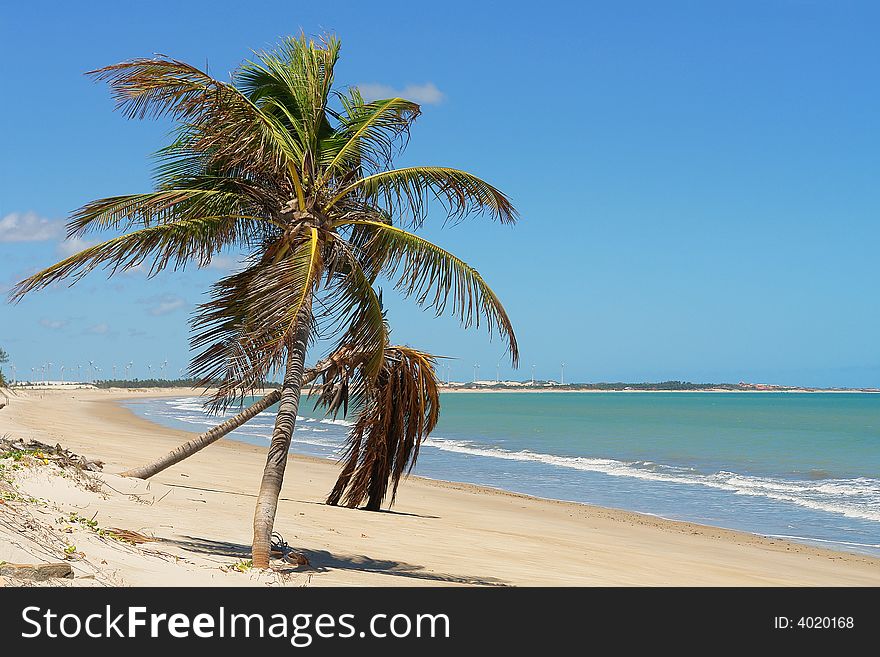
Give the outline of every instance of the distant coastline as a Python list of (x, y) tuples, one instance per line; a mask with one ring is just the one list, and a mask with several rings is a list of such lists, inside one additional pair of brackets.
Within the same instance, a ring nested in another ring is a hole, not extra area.
[(439, 389), (444, 393), (679, 393), (683, 394), (700, 393), (710, 394), (715, 393), (771, 394), (790, 393), (839, 394), (851, 393), (868, 394), (880, 394), (880, 389), (872, 388), (817, 388), (781, 387), (770, 389), (724, 388), (711, 387), (707, 388), (681, 389), (649, 388), (638, 389), (626, 388), (600, 388), (569, 386), (543, 387), (534, 387), (470, 386), (444, 386)]
[[(581, 383), (563, 384), (553, 381), (501, 381), (480, 380), (465, 382), (441, 382), (440, 391), (449, 393), (506, 392), (602, 393), (606, 392), (721, 393), (880, 393), (880, 388), (861, 388), (789, 386), (770, 384), (742, 382), (736, 383), (696, 383), (680, 381), (646, 382), (634, 383), (614, 382)], [(155, 389), (188, 388), (196, 392), (205, 388), (192, 379), (143, 379), (98, 381), (93, 383), (52, 381), (44, 382), (13, 382), (12, 389), (70, 389), (87, 388), (110, 389)], [(274, 389), (280, 386), (275, 383), (267, 383), (264, 389)]]
[(464, 383), (452, 382), (440, 385), (444, 392), (458, 391), (463, 392), (633, 392), (723, 392), (824, 393), (879, 393), (880, 388), (825, 388), (742, 382), (736, 383), (695, 383), (683, 381), (645, 382), (636, 383), (616, 382), (581, 383), (563, 384), (553, 381), (518, 382), (514, 381), (478, 381)]

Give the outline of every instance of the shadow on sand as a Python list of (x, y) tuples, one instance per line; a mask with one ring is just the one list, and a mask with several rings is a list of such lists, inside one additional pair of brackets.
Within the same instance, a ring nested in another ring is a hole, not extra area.
[[(391, 560), (376, 559), (363, 555), (348, 554), (350, 555), (336, 554), (322, 550), (296, 549), (295, 551), (307, 557), (311, 565), (300, 570), (300, 572), (327, 572), (334, 569), (376, 573), (399, 577), (405, 577), (431, 581), (486, 586), (508, 586), (506, 582), (495, 578), (462, 576), (428, 571), (422, 566)], [(183, 535), (180, 539), (160, 539), (165, 543), (177, 546), (187, 551), (245, 559), (250, 557), (252, 546)]]
[[(165, 486), (190, 490), (254, 498), (258, 496), (253, 493), (226, 490), (214, 488), (194, 486), (174, 483), (164, 483)], [(382, 509), (379, 511), (373, 511), (370, 513), (380, 513), (404, 517), (413, 517), (427, 519), (436, 519), (440, 517), (438, 516), (397, 511), (390, 509)], [(325, 502), (297, 499), (281, 496), (278, 501), (291, 502), (321, 506), (327, 506)], [(343, 506), (335, 506), (334, 508), (353, 511), (366, 511), (363, 509), (357, 508), (353, 509)]]

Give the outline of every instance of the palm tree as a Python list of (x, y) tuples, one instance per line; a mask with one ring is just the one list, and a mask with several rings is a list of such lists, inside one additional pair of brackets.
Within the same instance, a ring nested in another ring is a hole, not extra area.
[(452, 220), (483, 212), (503, 223), (514, 223), (517, 214), (506, 195), (476, 176), (458, 169), (434, 166), (393, 167), (393, 158), (405, 145), (420, 106), (401, 97), (367, 102), (355, 88), (334, 89), (333, 80), (341, 43), (333, 36), (316, 43), (302, 34), (242, 64), (227, 84), (186, 63), (162, 56), (125, 62), (90, 72), (95, 78), (108, 82), (118, 106), (128, 117), (169, 116), (179, 123), (174, 141), (160, 152), (154, 192), (94, 200), (72, 214), (67, 231), (72, 238), (100, 228), (123, 232), (23, 280), (13, 291), (14, 299), (72, 276), (74, 281), (99, 266), (113, 273), (146, 264), (151, 275), (192, 264), (206, 267), (221, 250), (238, 249), (248, 254), (242, 269), (218, 281), (193, 318), (191, 374), (204, 386), (222, 381), (205, 405), (219, 410), (254, 393), (274, 372), (283, 372), (278, 411), (254, 514), (253, 566), (267, 568), (272, 529), (299, 402), (307, 350), (314, 337), (338, 336), (338, 344), (368, 355), (361, 370), (368, 381), (382, 372), (387, 336), (377, 279), (385, 276), (401, 294), (438, 313), (451, 310), (466, 327), (482, 323), (505, 338), (514, 365), (518, 356), (512, 325), (500, 302), (476, 270), (448, 252), (410, 231), (421, 226), (430, 207), (441, 207)]

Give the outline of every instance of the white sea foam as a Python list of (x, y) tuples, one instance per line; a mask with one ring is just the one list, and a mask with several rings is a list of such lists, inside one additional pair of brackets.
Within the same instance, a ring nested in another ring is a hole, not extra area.
[(852, 518), (880, 521), (880, 480), (862, 477), (850, 479), (798, 480), (752, 476), (723, 471), (711, 474), (702, 474), (690, 468), (679, 468), (644, 462), (628, 462), (612, 459), (553, 455), (526, 450), (514, 451), (477, 445), (470, 442), (435, 437), (427, 439), (424, 444), (445, 451), (505, 460), (538, 462), (565, 468), (661, 482), (705, 486), (728, 491), (741, 495), (758, 496), (791, 503), (804, 507), (843, 515)]
[(330, 424), (349, 427), (354, 426), (354, 423), (346, 420), (338, 419), (333, 419), (326, 418), (318, 420), (321, 424)]
[(779, 534), (766, 534), (764, 535), (770, 538), (777, 538), (791, 540), (799, 540), (803, 541), (824, 543), (863, 548), (880, 548), (880, 544), (866, 543), (847, 541), (831, 540), (818, 538)]
[(172, 417), (176, 420), (190, 424), (213, 427), (219, 425), (223, 420), (216, 420), (209, 417), (187, 415), (183, 416), (179, 415), (172, 415), (167, 417)]

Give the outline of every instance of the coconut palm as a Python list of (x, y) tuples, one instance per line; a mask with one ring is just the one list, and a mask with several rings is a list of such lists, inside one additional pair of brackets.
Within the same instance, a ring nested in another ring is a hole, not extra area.
[(514, 365), (518, 356), (512, 325), (501, 303), (476, 270), (443, 249), (416, 234), (431, 208), (441, 210), (453, 221), (482, 212), (503, 223), (514, 223), (517, 214), (508, 198), (493, 186), (466, 171), (440, 166), (393, 167), (394, 157), (406, 143), (420, 106), (402, 98), (366, 101), (355, 88), (334, 89), (334, 71), (341, 45), (335, 36), (316, 41), (294, 37), (242, 64), (227, 84), (186, 63), (162, 56), (125, 62), (90, 72), (95, 78), (109, 83), (118, 108), (129, 117), (168, 116), (178, 122), (174, 142), (160, 151), (154, 192), (94, 200), (73, 213), (67, 231), (72, 238), (103, 228), (122, 232), (21, 281), (13, 292), (13, 299), (65, 279), (75, 280), (101, 266), (113, 273), (145, 265), (151, 275), (192, 264), (206, 267), (218, 253), (232, 248), (248, 254), (242, 269), (218, 281), (193, 318), (191, 374), (203, 384), (221, 382), (206, 404), (217, 410), (248, 397), (276, 372), (283, 373), (277, 414), (254, 514), (253, 564), (267, 568), (272, 529), (299, 403), (307, 350), (315, 336), (328, 337), (367, 356), (361, 369), (366, 380), (375, 380), (383, 369), (387, 335), (377, 280), (386, 277), (402, 295), (439, 314), (450, 310), (466, 327), (482, 323), (505, 338)]

